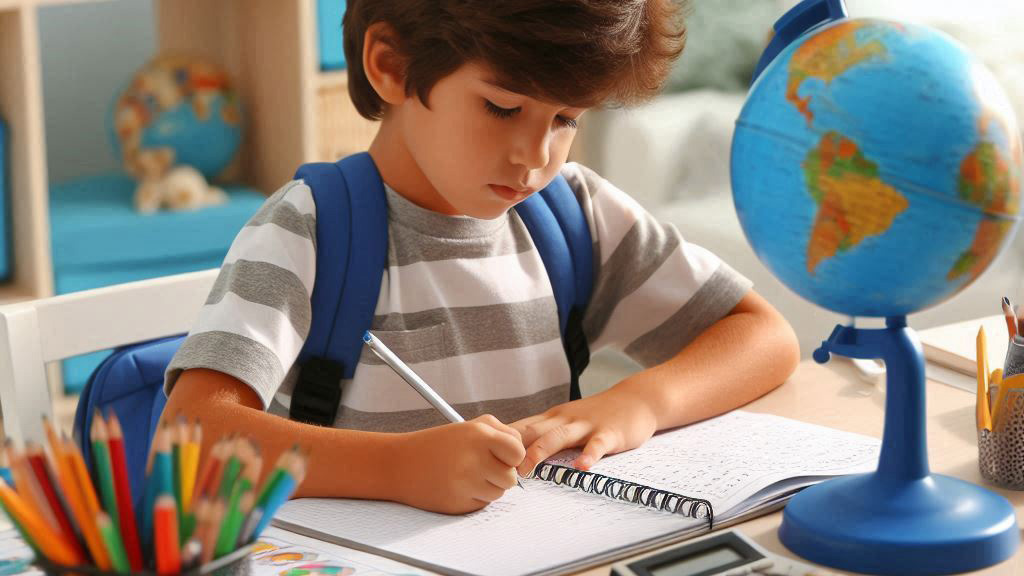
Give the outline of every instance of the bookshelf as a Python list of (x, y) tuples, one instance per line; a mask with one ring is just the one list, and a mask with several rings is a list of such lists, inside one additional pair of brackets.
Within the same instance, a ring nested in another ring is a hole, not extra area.
[[(246, 131), (236, 167), (244, 183), (269, 194), (289, 179), (299, 164), (312, 161), (327, 161), (366, 148), (375, 133), (377, 125), (360, 117), (347, 97), (345, 71), (320, 72), (317, 48), (316, 0), (154, 0), (156, 46), (159, 52), (181, 52), (206, 57), (222, 66), (234, 80), (246, 106)], [(103, 0), (0, 0), (0, 114), (9, 125), (10, 202), (13, 263), (11, 281), (0, 285), (0, 304), (52, 295), (55, 291), (50, 241), (47, 166), (38, 30), (38, 12), (47, 6), (84, 4)]]

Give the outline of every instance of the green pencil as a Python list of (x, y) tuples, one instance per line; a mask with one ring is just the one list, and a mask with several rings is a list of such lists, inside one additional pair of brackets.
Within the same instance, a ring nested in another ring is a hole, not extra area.
[(230, 495), (241, 468), (241, 460), (239, 457), (239, 452), (243, 451), (245, 445), (243, 440), (237, 439), (232, 447), (231, 454), (224, 466), (224, 470), (219, 488), (217, 494), (220, 498), (227, 499)]
[(115, 527), (120, 533), (120, 517), (117, 500), (117, 495), (113, 475), (113, 471), (109, 449), (107, 428), (101, 413), (97, 410), (94, 414), (91, 434), (94, 462), (96, 473), (96, 481), (102, 497), (104, 508), (109, 515)]
[(123, 544), (119, 532), (112, 522), (111, 517), (102, 511), (97, 513), (97, 525), (110, 557), (111, 562), (115, 571), (121, 573), (127, 573), (131, 570)]

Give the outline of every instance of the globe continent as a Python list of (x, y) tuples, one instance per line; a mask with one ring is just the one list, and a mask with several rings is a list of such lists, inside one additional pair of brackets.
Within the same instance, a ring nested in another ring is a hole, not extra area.
[(1009, 102), (989, 72), (952, 39), (927, 27), (869, 19), (843, 20), (805, 35), (786, 48), (759, 76), (738, 119), (732, 153), (732, 177), (736, 209), (749, 242), (771, 271), (798, 294), (830, 310), (856, 316), (906, 315), (945, 300), (975, 280), (997, 256), (1018, 223), (1022, 157), (1020, 136)]

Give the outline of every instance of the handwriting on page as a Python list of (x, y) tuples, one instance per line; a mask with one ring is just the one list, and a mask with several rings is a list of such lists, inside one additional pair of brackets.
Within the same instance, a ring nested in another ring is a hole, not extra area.
[[(591, 468), (594, 472), (620, 478), (689, 496), (697, 496), (710, 500), (716, 514), (720, 514), (761, 489), (781, 480), (802, 476), (826, 476), (871, 471), (877, 463), (879, 440), (771, 415), (734, 411), (713, 419), (656, 435), (644, 445), (631, 451), (606, 457)], [(575, 458), (578, 451), (561, 453), (549, 461), (568, 466)]]

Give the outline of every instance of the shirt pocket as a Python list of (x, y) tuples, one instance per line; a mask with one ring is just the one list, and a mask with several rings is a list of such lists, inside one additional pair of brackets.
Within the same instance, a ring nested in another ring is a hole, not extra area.
[[(343, 392), (342, 403), (353, 409), (369, 412), (390, 412), (433, 408), (415, 389), (370, 350), (368, 346), (364, 345), (353, 381)], [(424, 381), (445, 399), (447, 390), (446, 325), (442, 323), (413, 330), (373, 330), (373, 334)]]

